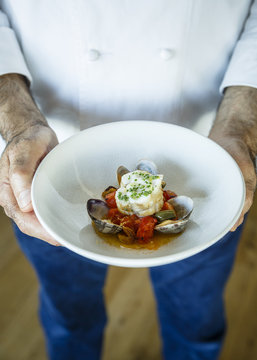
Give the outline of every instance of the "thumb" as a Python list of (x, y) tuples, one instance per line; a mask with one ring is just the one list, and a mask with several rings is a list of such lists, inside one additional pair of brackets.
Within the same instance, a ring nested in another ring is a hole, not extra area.
[(33, 210), (32, 206), (31, 195), (31, 184), (35, 169), (33, 165), (24, 160), (24, 161), (18, 163), (10, 164), (9, 176), (10, 184), (17, 202), (21, 211), (25, 212), (29, 212)]

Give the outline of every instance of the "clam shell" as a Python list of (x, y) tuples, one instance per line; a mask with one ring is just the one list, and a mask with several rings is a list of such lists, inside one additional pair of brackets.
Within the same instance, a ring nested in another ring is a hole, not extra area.
[(184, 196), (178, 196), (168, 200), (168, 202), (172, 204), (176, 212), (178, 219), (179, 220), (166, 220), (155, 226), (155, 230), (164, 233), (178, 233), (184, 230), (186, 226), (193, 209), (193, 201), (190, 197)]
[[(143, 159), (139, 161), (136, 166), (136, 170), (146, 171), (152, 174), (153, 175), (158, 175), (158, 171), (157, 167), (154, 162), (146, 159)], [(162, 187), (163, 189), (166, 185), (166, 183), (163, 179), (162, 183)]]
[(109, 209), (107, 205), (104, 201), (97, 199), (89, 199), (87, 203), (87, 210), (90, 217), (94, 223), (97, 229), (98, 230), (103, 233), (115, 234), (121, 231), (122, 227), (118, 225), (112, 223), (108, 220), (103, 219), (107, 214), (109, 210)]
[(125, 175), (125, 174), (131, 172), (124, 166), (122, 165), (118, 167), (117, 172), (117, 179), (120, 186), (122, 176)]
[(136, 168), (137, 170), (146, 171), (154, 175), (157, 175), (158, 173), (157, 167), (154, 162), (150, 161), (151, 160), (142, 159), (137, 163)]

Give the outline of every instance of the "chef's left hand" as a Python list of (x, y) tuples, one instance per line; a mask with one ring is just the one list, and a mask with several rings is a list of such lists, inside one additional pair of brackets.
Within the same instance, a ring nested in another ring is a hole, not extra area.
[(210, 132), (209, 137), (223, 147), (235, 160), (240, 168), (245, 181), (246, 193), (245, 203), (241, 214), (238, 220), (232, 228), (231, 231), (235, 231), (239, 225), (243, 222), (245, 214), (248, 212), (252, 204), (257, 181), (255, 165), (255, 159), (257, 152), (257, 89), (244, 86), (228, 87), (218, 110), (216, 119)]
[[(241, 140), (231, 137), (223, 136), (220, 132), (220, 135), (214, 135), (210, 134), (210, 138), (216, 142), (224, 148), (235, 160), (240, 168), (244, 178), (245, 182), (246, 192), (246, 196), (244, 206), (241, 214), (238, 220), (232, 228), (231, 231), (235, 231), (238, 226), (242, 223), (244, 219), (244, 215), (248, 212), (253, 202), (253, 199), (256, 186), (256, 175), (254, 163), (248, 148), (246, 144)], [(224, 176), (226, 176), (225, 169), (224, 170)]]

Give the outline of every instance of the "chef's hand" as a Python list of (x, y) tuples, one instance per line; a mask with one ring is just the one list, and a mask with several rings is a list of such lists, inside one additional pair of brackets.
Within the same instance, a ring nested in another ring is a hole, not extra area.
[(59, 245), (57, 241), (52, 238), (41, 225), (37, 219), (32, 207), (30, 191), (32, 179), (36, 169), (40, 162), (45, 156), (58, 142), (54, 131), (51, 129), (31, 98), (25, 79), (19, 75), (12, 74), (0, 77), (0, 128), (1, 134), (6, 141), (7, 145), (0, 160), (0, 204), (4, 209), (5, 213), (17, 224), (21, 231), (28, 235), (39, 238), (53, 245)]
[[(210, 132), (209, 137), (223, 147), (234, 158), (241, 170), (245, 181), (246, 191), (246, 198), (242, 212), (238, 220), (231, 230), (231, 231), (235, 231), (238, 226), (243, 222), (245, 214), (248, 212), (252, 204), (257, 181), (255, 165), (255, 158), (257, 154), (257, 89), (244, 86), (236, 86), (227, 88), (223, 99), (218, 110), (216, 119)], [(226, 176), (226, 169), (224, 169), (224, 176)]]

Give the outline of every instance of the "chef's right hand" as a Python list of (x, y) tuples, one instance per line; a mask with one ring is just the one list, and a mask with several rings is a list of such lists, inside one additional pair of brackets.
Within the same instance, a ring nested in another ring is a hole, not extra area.
[(12, 218), (22, 232), (26, 234), (46, 241), (54, 245), (59, 245), (46, 231), (39, 222), (33, 210), (31, 199), (31, 182), (36, 169), (40, 162), (45, 156), (57, 143), (57, 139), (53, 131), (48, 127), (40, 125), (36, 125), (26, 130), (14, 138), (7, 146), (0, 160), (0, 204), (4, 209), (6, 215)]
[(26, 234), (43, 240), (53, 245), (59, 245), (56, 240), (52, 238), (40, 224), (33, 210), (31, 199), (31, 187), (32, 179), (36, 169), (41, 161), (51, 149), (57, 145), (58, 141), (54, 131), (50, 128), (31, 97), (26, 81), (22, 76), (15, 74), (0, 76), (0, 132), (7, 144), (0, 160), (0, 204), (4, 209), (5, 213), (16, 223), (20, 230)]

